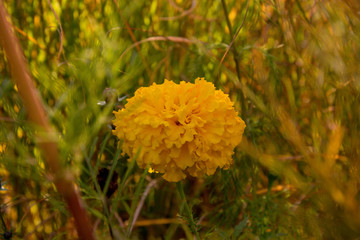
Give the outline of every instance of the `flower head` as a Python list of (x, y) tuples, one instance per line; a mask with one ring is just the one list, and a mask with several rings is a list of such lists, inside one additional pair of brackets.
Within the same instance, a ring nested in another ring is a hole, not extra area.
[(175, 182), (185, 178), (187, 173), (196, 178), (205, 174), (212, 175), (218, 167), (227, 169), (232, 163), (233, 148), (241, 142), (245, 124), (234, 109), (233, 105), (228, 96), (220, 90), (216, 90), (213, 84), (197, 77), (195, 84), (183, 82), (179, 84), (167, 80), (161, 85), (153, 84), (152, 86), (139, 88), (135, 93), (134, 97), (130, 98), (124, 108), (114, 113), (116, 118), (113, 122), (116, 128), (112, 131), (119, 139), (123, 139), (122, 150), (132, 158), (139, 152), (136, 162), (142, 168), (149, 166), (155, 171), (164, 173), (163, 178), (168, 181)]

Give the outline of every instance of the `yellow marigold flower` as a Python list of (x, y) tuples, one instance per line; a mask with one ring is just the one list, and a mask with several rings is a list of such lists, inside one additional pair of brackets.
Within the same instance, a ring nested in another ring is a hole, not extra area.
[(185, 178), (187, 173), (196, 178), (205, 174), (212, 175), (218, 167), (227, 169), (232, 163), (233, 148), (241, 142), (245, 124), (234, 109), (233, 104), (227, 95), (220, 90), (216, 90), (213, 84), (197, 77), (194, 84), (183, 82), (179, 84), (166, 80), (162, 85), (153, 84), (152, 86), (139, 88), (125, 106), (125, 108), (114, 113), (116, 118), (113, 122), (116, 128), (113, 132), (119, 139), (123, 139), (122, 150), (132, 158), (140, 151), (136, 163), (142, 168), (149, 166), (156, 172), (164, 173), (163, 178), (168, 181), (175, 182)]

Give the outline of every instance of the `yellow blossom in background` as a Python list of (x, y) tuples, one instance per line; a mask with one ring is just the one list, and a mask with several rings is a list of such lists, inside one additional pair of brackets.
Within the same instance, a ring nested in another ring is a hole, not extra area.
[(125, 106), (125, 108), (114, 113), (116, 118), (113, 122), (116, 128), (112, 131), (119, 139), (123, 139), (122, 150), (132, 158), (140, 150), (136, 163), (142, 168), (149, 166), (156, 172), (164, 173), (163, 178), (168, 181), (175, 182), (185, 178), (187, 173), (195, 177), (199, 177), (205, 174), (212, 175), (218, 167), (227, 169), (232, 163), (233, 150), (241, 141), (245, 125), (243, 121), (235, 110), (229, 97), (220, 90), (216, 90), (213, 84), (197, 77), (195, 84), (183, 82), (179, 84), (166, 80), (162, 85), (153, 84), (152, 86), (139, 88)]

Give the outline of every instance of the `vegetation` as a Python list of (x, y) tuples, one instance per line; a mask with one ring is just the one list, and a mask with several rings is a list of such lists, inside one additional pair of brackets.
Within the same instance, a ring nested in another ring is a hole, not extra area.
[[(359, 239), (360, 233), (360, 129), (360, 4), (355, 0), (304, 1), (294, 0), (265, 0), (247, 1), (225, 0), (207, 1), (183, 0), (119, 1), (115, 0), (79, 1), (57, 0), (16, 1), (4, 0), (16, 36), (19, 40), (35, 85), (45, 107), (46, 117), (56, 132), (52, 139), (58, 147), (62, 180), (71, 184), (72, 175), (85, 206), (96, 239), (263, 239)], [(158, 173), (138, 168), (134, 159), (128, 159), (120, 150), (121, 141), (112, 134), (113, 111), (122, 107), (138, 88), (168, 80), (193, 82), (198, 77), (203, 77), (228, 94), (246, 125), (242, 142), (235, 150), (233, 166), (226, 170), (218, 170), (214, 175), (203, 178), (188, 177), (179, 184), (165, 182)], [(40, 139), (45, 140), (38, 125), (28, 120), (28, 116), (36, 115), (29, 102), (23, 101), (9, 65), (11, 58), (4, 53), (4, 35), (0, 35), (0, 205), (0, 231), (4, 239), (75, 239), (78, 235), (74, 217), (64, 190), (54, 177), (57, 173)]]

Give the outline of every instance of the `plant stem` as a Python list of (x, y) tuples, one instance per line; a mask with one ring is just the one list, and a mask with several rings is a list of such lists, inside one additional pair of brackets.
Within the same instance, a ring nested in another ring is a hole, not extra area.
[[(229, 46), (230, 50), (232, 51), (236, 69), (237, 76), (240, 83), (241, 83), (241, 77), (239, 63), (239, 58), (240, 58), (239, 54), (236, 49), (235, 45), (233, 46), (232, 46), (242, 27), (246, 18), (248, 10), (249, 2), (249, 0), (247, 1), (247, 5), (245, 14), (244, 19), (241, 25), (237, 31), (234, 36), (227, 8), (225, 1), (226, 0), (221, 0), (224, 13), (227, 25), (229, 30), (231, 41), (230, 45)], [(240, 92), (239, 94), (241, 105), (242, 111), (243, 113), (246, 109), (245, 98), (242, 92)], [(228, 51), (229, 50), (227, 50), (223, 57), (221, 61), (222, 62), (224, 58)]]
[(181, 181), (180, 180), (177, 184), (178, 191), (180, 195), (182, 201), (183, 201), (185, 209), (186, 216), (189, 222), (190, 227), (192, 231), (195, 235), (197, 240), (200, 240), (200, 237), (196, 227), (197, 225), (194, 220), (192, 212), (186, 200), (185, 194), (184, 193), (183, 186)]
[(0, 0), (0, 42), (4, 49), (9, 65), (14, 82), (17, 86), (27, 112), (29, 120), (37, 127), (37, 143), (42, 151), (44, 160), (48, 167), (50, 172), (54, 175), (54, 182), (58, 191), (64, 198), (70, 211), (74, 217), (79, 238), (89, 240), (94, 240), (93, 229), (91, 225), (83, 202), (78, 191), (75, 190), (75, 184), (73, 180), (72, 174), (63, 167), (60, 160), (56, 138), (56, 132), (51, 126), (47, 118), (46, 112), (40, 97), (34, 85), (19, 42), (15, 35), (10, 23), (8, 21), (9, 18), (2, 0)]
[(0, 216), (3, 226), (5, 230), (5, 233), (7, 231), (7, 227), (2, 215), (1, 208), (0, 211)]
[[(234, 38), (234, 36), (230, 20), (228, 16), (229, 15), (227, 9), (226, 5), (225, 0), (220, 1), (222, 2), (223, 9), (226, 21), (229, 31), (231, 40), (235, 39)], [(239, 80), (241, 80), (240, 70), (239, 66), (238, 57), (239, 59), (239, 54), (238, 54), (235, 46), (234, 45), (231, 49), (232, 53), (233, 51), (233, 56), (235, 64), (237, 75)]]

